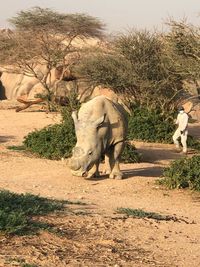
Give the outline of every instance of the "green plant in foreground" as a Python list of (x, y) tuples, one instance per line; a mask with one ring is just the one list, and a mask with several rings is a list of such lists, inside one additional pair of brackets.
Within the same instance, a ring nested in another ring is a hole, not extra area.
[(157, 213), (153, 212), (147, 212), (140, 209), (123, 208), (120, 208), (116, 210), (118, 211), (116, 212), (120, 213), (125, 214), (131, 217), (138, 218), (146, 218), (158, 220), (178, 220), (175, 217), (166, 215), (161, 215)]
[(189, 187), (191, 189), (195, 190), (200, 191), (200, 155), (196, 155), (190, 158), (183, 158), (176, 160), (171, 163), (169, 167), (165, 168), (163, 174), (164, 178), (162, 178), (158, 183), (166, 186), (171, 189), (178, 188), (185, 188)]
[(33, 220), (33, 216), (44, 215), (57, 211), (64, 210), (64, 204), (68, 202), (52, 200), (29, 194), (20, 194), (12, 193), (8, 191), (0, 190), (0, 232), (8, 234), (18, 234), (20, 235), (36, 231), (40, 229), (48, 229), (50, 226), (47, 224), (39, 222)]

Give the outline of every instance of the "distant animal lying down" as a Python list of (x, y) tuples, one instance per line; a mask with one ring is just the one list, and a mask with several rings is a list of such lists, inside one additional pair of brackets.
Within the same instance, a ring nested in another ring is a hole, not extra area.
[(109, 177), (119, 179), (123, 178), (119, 166), (120, 156), (123, 150), (125, 143), (127, 128), (126, 112), (120, 104), (115, 103), (103, 96), (96, 96), (96, 97), (82, 105), (78, 113), (73, 112), (72, 116), (74, 121), (77, 140), (77, 142), (74, 148), (72, 157), (68, 160), (68, 164), (71, 169), (73, 175), (88, 178), (100, 175), (98, 170), (100, 161), (103, 155), (105, 155), (106, 173), (109, 173)]

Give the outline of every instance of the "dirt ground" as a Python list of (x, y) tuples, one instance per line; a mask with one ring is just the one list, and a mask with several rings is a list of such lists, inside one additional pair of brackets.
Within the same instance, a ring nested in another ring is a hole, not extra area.
[[(200, 194), (186, 190), (169, 190), (159, 187), (155, 182), (160, 176), (164, 167), (168, 165), (170, 161), (182, 156), (173, 151), (173, 145), (134, 143), (143, 156), (143, 163), (133, 164), (120, 164), (124, 174), (124, 180), (110, 180), (106, 175), (98, 179), (85, 180), (79, 177), (72, 177), (64, 161), (53, 161), (32, 157), (19, 152), (9, 150), (8, 146), (21, 144), (24, 136), (34, 129), (39, 129), (47, 125), (59, 122), (59, 115), (40, 112), (33, 109), (18, 113), (13, 109), (7, 109), (3, 107), (0, 111), (0, 188), (19, 193), (27, 192), (45, 197), (83, 202), (88, 205), (75, 205), (71, 214), (51, 215), (42, 219), (63, 230), (63, 235), (58, 235), (46, 231), (34, 236), (10, 237), (0, 236), (0, 267), (22, 266), (19, 262), (24, 262), (38, 266), (46, 267), (83, 266), (139, 266), (166, 266), (196, 267), (200, 266)], [(159, 221), (148, 219), (141, 219), (129, 218), (115, 212), (120, 207), (126, 208), (141, 209), (165, 215), (175, 216), (179, 220)], [(200, 136), (200, 124), (193, 124), (190, 129), (196, 136)]]

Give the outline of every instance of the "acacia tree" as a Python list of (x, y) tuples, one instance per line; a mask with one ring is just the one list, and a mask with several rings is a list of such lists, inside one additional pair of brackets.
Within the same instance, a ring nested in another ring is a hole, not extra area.
[[(62, 66), (62, 72), (61, 79), (67, 67), (76, 62), (79, 58), (78, 53), (80, 49), (72, 43), (76, 39), (84, 40), (85, 38), (92, 37), (102, 38), (103, 36), (104, 25), (98, 19), (88, 15), (82, 14), (62, 14), (47, 8), (36, 7), (26, 11), (21, 11), (14, 17), (9, 20), (14, 29), (12, 33), (0, 35), (0, 61), (8, 71), (19, 73), (36, 78), (50, 94), (51, 90), (51, 72), (53, 68)], [(43, 66), (43, 71), (36, 66)]]
[(170, 31), (167, 37), (168, 43), (173, 54), (173, 61), (176, 66), (177, 71), (180, 73), (185, 80), (191, 81), (199, 88), (200, 70), (200, 26), (195, 26), (189, 23), (188, 24), (185, 18), (181, 21), (177, 21), (170, 19), (171, 20), (167, 23), (170, 27)]
[(177, 71), (176, 67), (173, 63), (173, 59), (171, 57), (171, 52), (166, 41), (165, 37), (160, 34), (147, 31), (140, 31), (134, 30), (126, 34), (121, 34), (115, 38), (112, 44), (112, 50), (87, 57), (85, 59), (79, 67), (79, 71), (95, 83), (112, 87), (116, 92), (122, 94), (132, 101), (134, 99), (135, 102), (140, 105), (144, 105), (149, 109), (154, 109), (159, 107), (163, 112), (172, 109), (174, 101), (182, 93), (182, 77), (181, 73)]

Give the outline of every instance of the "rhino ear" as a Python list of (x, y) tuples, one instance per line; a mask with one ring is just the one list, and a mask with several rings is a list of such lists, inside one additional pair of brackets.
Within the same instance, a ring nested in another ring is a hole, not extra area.
[(103, 116), (102, 116), (94, 122), (95, 127), (98, 127), (102, 125), (105, 119), (106, 115), (105, 113)]
[(72, 114), (72, 116), (75, 126), (78, 124), (78, 120), (77, 111), (73, 111)]

